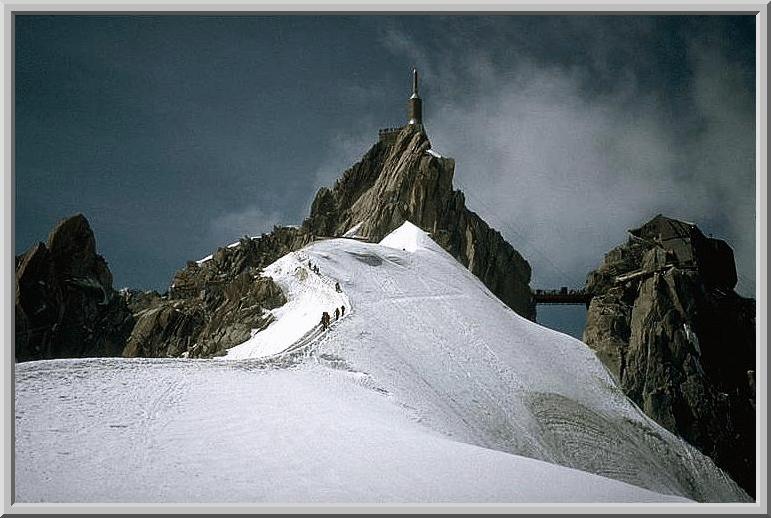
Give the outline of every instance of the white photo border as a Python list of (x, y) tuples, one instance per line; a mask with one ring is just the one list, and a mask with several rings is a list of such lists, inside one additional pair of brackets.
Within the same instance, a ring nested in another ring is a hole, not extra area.
[[(732, 514), (767, 515), (767, 509), (767, 318), (767, 186), (767, 125), (768, 5), (760, 1), (702, 3), (698, 1), (667, 2), (663, 0), (627, 2), (594, 0), (590, 3), (573, 0), (530, 2), (511, 0), (485, 0), (477, 4), (467, 0), (397, 0), (365, 3), (341, 0), (331, 3), (316, 0), (256, 1), (238, 0), (225, 3), (139, 0), (112, 3), (94, 0), (75, 2), (1, 1), (2, 9), (2, 103), (3, 137), (0, 146), (3, 170), (1, 186), (2, 234), (3, 254), (0, 260), (4, 274), (0, 275), (2, 348), (3, 469), (2, 474), (3, 514), (311, 514), (548, 514), (693, 514), (697, 515)], [(14, 181), (13, 82), (14, 15), (19, 14), (55, 14), (61, 14), (199, 14), (203, 13), (246, 14), (517, 14), (714, 14), (754, 14), (756, 21), (756, 385), (757, 416), (756, 425), (757, 481), (756, 502), (747, 504), (449, 504), (182, 504), (48, 504), (14, 503), (14, 361), (14, 221), (15, 185)]]

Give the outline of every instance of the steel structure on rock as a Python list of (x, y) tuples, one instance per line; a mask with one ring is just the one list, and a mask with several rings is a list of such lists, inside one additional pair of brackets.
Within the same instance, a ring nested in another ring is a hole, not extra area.
[(413, 92), (408, 102), (408, 124), (413, 125), (418, 124), (422, 124), (422, 100), (418, 93), (418, 76), (417, 69), (413, 67)]

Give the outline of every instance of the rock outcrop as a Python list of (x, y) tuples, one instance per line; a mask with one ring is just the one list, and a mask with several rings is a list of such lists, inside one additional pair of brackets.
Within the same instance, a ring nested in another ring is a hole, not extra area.
[(706, 237), (695, 225), (658, 215), (640, 228), (631, 231), (628, 242), (610, 251), (598, 269), (588, 274), (586, 290), (594, 295), (588, 310), (584, 341), (594, 350), (629, 397), (662, 426), (679, 435), (708, 455), (750, 494), (755, 493), (755, 408), (754, 383), (755, 361), (755, 301), (739, 296), (734, 290), (737, 278), (732, 249), (723, 241)]
[(176, 273), (167, 295), (159, 296), (153, 293), (127, 293), (127, 300), (135, 311), (136, 323), (123, 351), (123, 357), (209, 357), (224, 354), (226, 349), (249, 339), (251, 335), (268, 325), (272, 318), (268, 310), (284, 304), (286, 300), (279, 287), (269, 278), (261, 276), (261, 266), (268, 264), (299, 245), (302, 240), (294, 241), (295, 229), (283, 228), (259, 238), (243, 238), (236, 246), (218, 249), (211, 257), (199, 262), (190, 261), (185, 268)]
[(124, 300), (113, 290), (111, 273), (104, 258), (97, 254), (94, 235), (85, 217), (79, 214), (59, 222), (50, 234), (46, 243), (38, 243), (16, 259), (15, 336), (15, 356), (17, 361), (57, 358), (104, 356), (116, 356), (120, 354), (134, 323), (133, 317)]

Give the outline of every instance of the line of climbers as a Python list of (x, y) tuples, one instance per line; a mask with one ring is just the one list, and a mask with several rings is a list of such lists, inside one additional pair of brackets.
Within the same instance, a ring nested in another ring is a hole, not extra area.
[[(321, 319), (320, 324), (325, 331), (330, 325), (331, 321), (331, 316), (329, 312), (323, 311)], [(340, 318), (345, 315), (345, 305), (338, 308), (336, 307), (334, 311), (336, 321)], [(308, 264), (309, 269), (315, 273), (320, 275), (318, 266), (313, 264), (309, 259)], [(339, 282), (335, 282), (335, 289), (338, 293), (342, 292)]]
[[(322, 314), (321, 321), (320, 323), (322, 327), (325, 331), (330, 325), (331, 321), (331, 316), (328, 312), (324, 311)], [(338, 308), (336, 307), (334, 312), (336, 321), (345, 315), (345, 305)]]

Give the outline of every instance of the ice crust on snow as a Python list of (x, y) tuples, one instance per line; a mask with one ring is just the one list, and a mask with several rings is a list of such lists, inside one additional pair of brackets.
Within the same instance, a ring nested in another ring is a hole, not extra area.
[[(17, 366), (17, 496), (23, 501), (49, 500), (72, 495), (84, 500), (215, 501), (354, 502), (358, 501), (537, 502), (582, 501), (668, 501), (674, 496), (733, 502), (747, 496), (706, 457), (650, 420), (624, 396), (597, 358), (582, 342), (524, 319), (502, 304), (482, 283), (413, 224), (406, 223), (377, 244), (341, 239), (320, 240), (264, 269), (287, 294), (288, 304), (273, 311), (276, 321), (222, 359), (209, 361), (96, 359), (25, 363)], [(289, 368), (275, 358), (292, 349), (315, 327), (323, 310), (346, 303), (346, 317), (308, 343), (304, 354)], [(321, 276), (308, 272), (307, 261), (319, 266)]]

